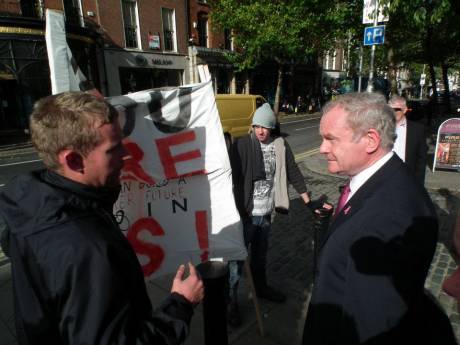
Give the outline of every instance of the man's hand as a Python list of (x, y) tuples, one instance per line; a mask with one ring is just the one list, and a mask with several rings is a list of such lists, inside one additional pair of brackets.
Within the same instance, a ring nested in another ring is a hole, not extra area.
[(317, 213), (322, 209), (326, 211), (327, 212), (332, 212), (333, 208), (333, 205), (332, 205), (327, 202), (327, 198), (324, 196), (321, 197), (315, 200), (310, 199), (310, 200), (306, 205), (310, 210), (312, 212)]
[(198, 275), (194, 266), (190, 262), (188, 263), (189, 269), (189, 276), (183, 280), (185, 270), (185, 266), (183, 265), (180, 266), (177, 271), (173, 283), (171, 291), (179, 294), (183, 296), (190, 302), (195, 305), (199, 303), (203, 299), (204, 295), (204, 288), (203, 283), (201, 279)]

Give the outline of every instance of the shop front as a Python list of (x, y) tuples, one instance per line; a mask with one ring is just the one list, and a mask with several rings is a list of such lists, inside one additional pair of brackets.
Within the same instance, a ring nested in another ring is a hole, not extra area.
[(163, 54), (140, 52), (111, 49), (106, 49), (104, 53), (107, 78), (106, 92), (108, 96), (115, 96), (148, 89), (169, 86), (178, 86), (183, 85), (184, 72), (186, 64), (186, 60), (184, 55), (172, 54)]
[[(4, 24), (0, 19), (0, 145), (6, 145), (24, 142), (29, 140), (29, 117), (36, 100), (51, 94), (51, 88), (50, 73), (46, 48), (44, 22), (39, 20), (33, 21), (18, 21), (11, 25), (11, 20)], [(95, 60), (95, 53), (94, 40), (87, 37), (74, 34), (68, 41), (77, 62), (83, 71), (94, 84), (98, 86), (98, 79), (91, 76), (98, 76)]]

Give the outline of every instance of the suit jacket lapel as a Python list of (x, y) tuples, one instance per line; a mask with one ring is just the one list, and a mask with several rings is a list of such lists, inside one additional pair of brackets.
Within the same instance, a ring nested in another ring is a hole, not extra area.
[(402, 161), (395, 153), (392, 158), (386, 163), (373, 175), (365, 182), (344, 206), (340, 213), (335, 216), (330, 225), (323, 238), (320, 248), (322, 248), (334, 231), (344, 223), (352, 219), (355, 213), (362, 208), (366, 200), (371, 196), (384, 184), (386, 180), (394, 176), (394, 171), (402, 167), (404, 163)]

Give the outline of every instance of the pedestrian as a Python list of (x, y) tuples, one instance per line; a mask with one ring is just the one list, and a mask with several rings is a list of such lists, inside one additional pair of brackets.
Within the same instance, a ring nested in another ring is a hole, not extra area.
[[(252, 133), (237, 139), (233, 145), (231, 159), (235, 201), (243, 223), (245, 243), (250, 247), (250, 266), (257, 296), (275, 302), (285, 302), (286, 296), (281, 292), (267, 284), (266, 267), (268, 244), (273, 210), (283, 213), (289, 212), (288, 182), (292, 184), (306, 205), (313, 209), (319, 207), (320, 201), (310, 201), (302, 174), (294, 160), (294, 156), (287, 142), (281, 137), (274, 136), (272, 131), (276, 125), (276, 117), (269, 104), (265, 103), (255, 111), (252, 122)], [(228, 312), (228, 320), (231, 325), (238, 326), (241, 322), (237, 299), (238, 286), (241, 273), (242, 262), (229, 261), (230, 275), (229, 281), (230, 291), (230, 300)]]
[(308, 309), (303, 336), (303, 344), (313, 345), (321, 344), (456, 344), (449, 320), (442, 310), (429, 298), (424, 289), (424, 283), (435, 251), (438, 231), (438, 221), (434, 207), (427, 193), (392, 150), (395, 137), (395, 119), (393, 110), (386, 103), (385, 96), (372, 93), (348, 93), (325, 105), (320, 125), (320, 133), (323, 139), (319, 151), (326, 156), (329, 172), (348, 176), (350, 180), (343, 191), (330, 226), (322, 241), (310, 304)]
[(393, 149), (396, 153), (406, 164), (408, 168), (416, 177), (419, 182), (424, 184), (427, 159), (427, 154), (428, 148), (426, 142), (425, 129), (422, 124), (408, 120), (406, 117), (408, 110), (405, 98), (395, 95), (390, 98), (388, 103), (395, 113), (396, 121), (396, 138)]
[(0, 197), (0, 214), (3, 246), (9, 254), (11, 261), (17, 335), (19, 344), (178, 344), (183, 342), (188, 333), (194, 306), (203, 299), (203, 285), (193, 265), (189, 264), (189, 276), (184, 280), (184, 265), (180, 266), (173, 281), (171, 293), (156, 310), (152, 310), (141, 267), (133, 250), (119, 228), (112, 214), (112, 207), (120, 191), (120, 172), (127, 154), (122, 144), (122, 134), (116, 110), (101, 98), (82, 92), (67, 92), (42, 98), (35, 104), (30, 121), (32, 141), (47, 168), (18, 176), (6, 185)]

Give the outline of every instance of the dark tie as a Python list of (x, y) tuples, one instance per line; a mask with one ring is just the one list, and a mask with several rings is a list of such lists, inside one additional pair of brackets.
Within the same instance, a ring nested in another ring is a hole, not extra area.
[(334, 215), (338, 215), (346, 203), (351, 190), (350, 191), (349, 181), (344, 187), (341, 194), (335, 211)]

